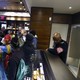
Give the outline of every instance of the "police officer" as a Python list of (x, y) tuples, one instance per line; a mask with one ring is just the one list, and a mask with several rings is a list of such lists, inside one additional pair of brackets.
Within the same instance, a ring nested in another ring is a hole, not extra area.
[(66, 63), (67, 51), (68, 47), (68, 43), (62, 39), (60, 33), (56, 32), (53, 34), (53, 36), (54, 44), (52, 50), (50, 47), (48, 50), (51, 54), (56, 55), (58, 55), (63, 62)]

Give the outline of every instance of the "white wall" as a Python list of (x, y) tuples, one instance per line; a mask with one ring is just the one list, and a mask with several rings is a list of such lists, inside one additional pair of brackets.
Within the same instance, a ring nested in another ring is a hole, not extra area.
[(52, 37), (54, 32), (59, 32), (64, 40), (68, 39), (67, 38), (68, 26), (68, 24), (57, 24), (53, 23), (52, 26), (51, 32), (50, 45), (49, 47), (52, 48), (53, 44), (53, 42)]

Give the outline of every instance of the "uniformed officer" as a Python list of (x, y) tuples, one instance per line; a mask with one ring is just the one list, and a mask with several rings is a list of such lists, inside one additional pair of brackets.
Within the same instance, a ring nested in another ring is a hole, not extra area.
[(48, 50), (51, 54), (56, 55), (58, 55), (64, 63), (66, 63), (67, 51), (68, 47), (68, 43), (62, 39), (60, 33), (56, 32), (53, 34), (54, 46), (53, 44), (53, 49), (49, 48)]

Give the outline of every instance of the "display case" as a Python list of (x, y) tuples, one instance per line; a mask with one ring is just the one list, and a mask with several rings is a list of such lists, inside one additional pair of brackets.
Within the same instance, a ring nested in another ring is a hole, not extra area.
[(34, 60), (33, 60), (31, 65), (32, 65), (31, 69), (32, 67), (32, 76), (31, 77), (27, 76), (25, 76), (24, 80), (55, 80), (55, 78), (52, 71), (48, 61), (47, 56), (46, 56), (44, 51), (38, 50), (36, 50), (35, 53), (36, 53), (35, 56)]
[(78, 78), (79, 77), (80, 79), (80, 25), (73, 25), (71, 29), (70, 39), (69, 44), (68, 52), (67, 63), (68, 64), (71, 71), (76, 78)]

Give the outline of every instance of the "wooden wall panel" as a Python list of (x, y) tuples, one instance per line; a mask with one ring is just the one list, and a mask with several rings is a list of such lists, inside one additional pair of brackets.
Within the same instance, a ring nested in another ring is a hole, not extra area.
[(32, 7), (31, 10), (31, 15), (30, 28), (36, 31), (36, 32), (38, 36), (38, 49), (45, 49), (49, 47), (50, 36), (51, 32), (52, 21), (53, 20), (49, 21), (49, 17), (53, 18), (52, 17), (53, 13), (53, 9), (51, 8), (35, 7)]
[(53, 13), (53, 23), (57, 23), (64, 24), (71, 24), (72, 22), (72, 15), (70, 14), (65, 14)]
[(80, 12), (73, 14), (72, 19), (72, 24), (80, 24)]

